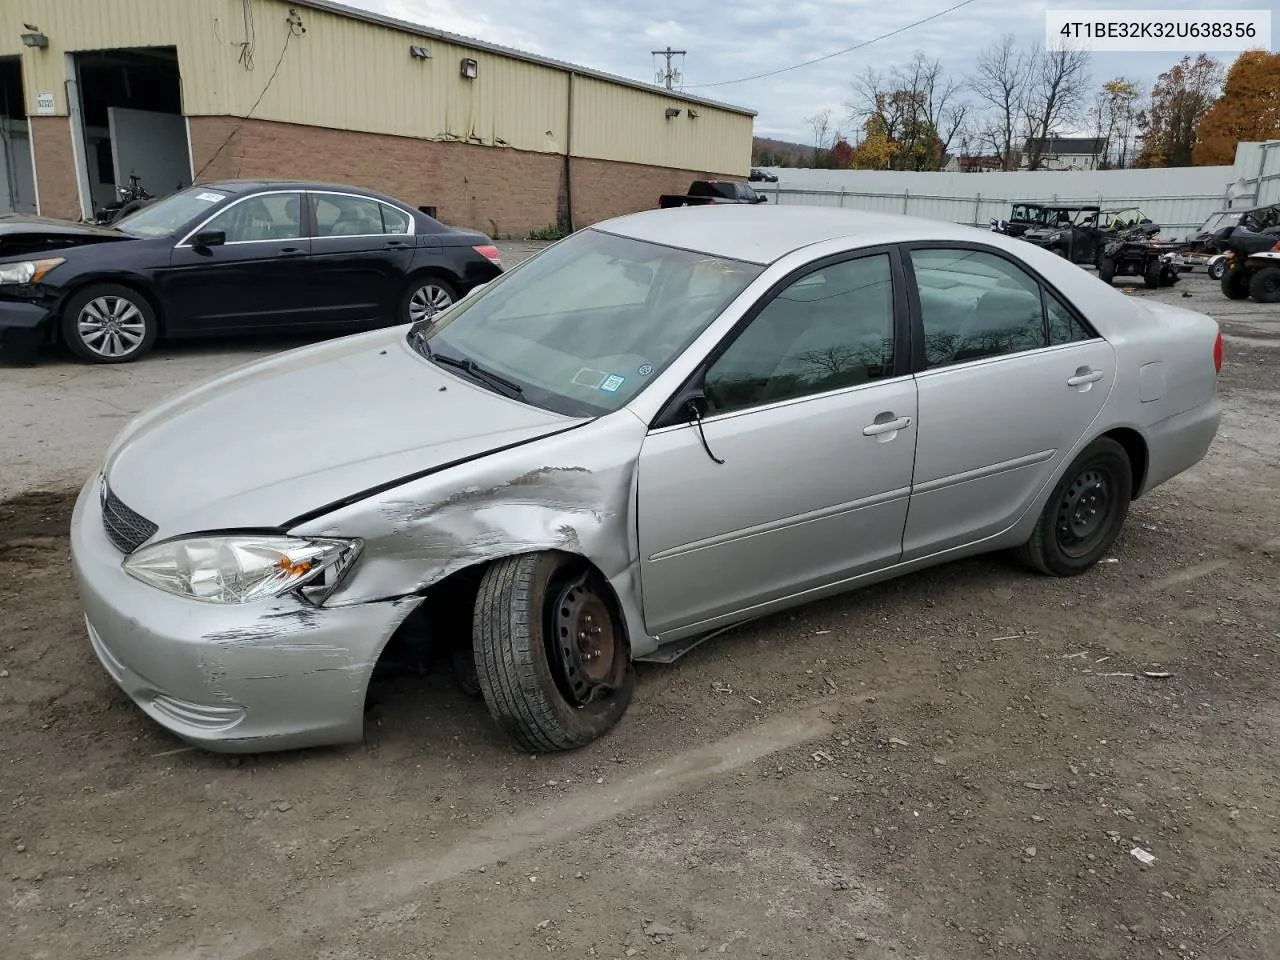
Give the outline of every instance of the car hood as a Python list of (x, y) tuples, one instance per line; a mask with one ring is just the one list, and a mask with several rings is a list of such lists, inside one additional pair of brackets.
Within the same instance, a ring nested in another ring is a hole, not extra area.
[(9, 214), (0, 216), (0, 259), (36, 254), (42, 252), (93, 243), (137, 239), (114, 228), (41, 217)]
[(213, 378), (149, 410), (127, 426), (108, 453), (104, 470), (110, 490), (128, 507), (159, 526), (158, 537), (218, 529), (279, 527), (298, 517), (437, 468), (554, 433), (583, 422), (509, 399), (444, 371), (414, 352), (406, 343), (403, 325), (290, 351)]

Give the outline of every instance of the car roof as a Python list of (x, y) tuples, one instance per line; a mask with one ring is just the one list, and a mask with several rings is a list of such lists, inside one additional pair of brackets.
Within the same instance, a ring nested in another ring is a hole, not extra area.
[(232, 195), (248, 193), (263, 189), (294, 189), (302, 191), (314, 190), (346, 192), (389, 201), (405, 206), (410, 206), (390, 196), (366, 188), (345, 184), (330, 183), (326, 182), (259, 178), (202, 182), (194, 186), (219, 191)]
[(991, 240), (992, 232), (945, 221), (889, 214), (808, 206), (779, 206), (767, 204), (694, 206), (642, 212), (598, 223), (593, 228), (616, 235), (758, 264), (769, 264), (798, 249), (827, 240), (846, 239), (861, 241), (851, 247), (919, 240)]

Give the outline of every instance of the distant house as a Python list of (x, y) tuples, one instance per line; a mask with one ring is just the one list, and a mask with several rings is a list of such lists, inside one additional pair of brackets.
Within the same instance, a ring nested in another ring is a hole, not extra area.
[(1000, 158), (993, 155), (950, 155), (942, 170), (949, 172), (974, 173), (981, 172), (995, 172), (1003, 169)]
[(1036, 141), (1029, 141), (1024, 152), (1020, 168), (1026, 170), (1029, 166), (1033, 144), (1039, 143), (1041, 147), (1038, 152), (1041, 158), (1040, 170), (1095, 170), (1105, 148), (1105, 142), (1102, 138), (1082, 137), (1054, 137)]

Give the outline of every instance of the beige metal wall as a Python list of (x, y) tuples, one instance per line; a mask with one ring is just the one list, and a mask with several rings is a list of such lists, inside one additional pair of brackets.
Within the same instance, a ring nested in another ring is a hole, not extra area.
[[(241, 0), (0, 0), (0, 55), (21, 53), (28, 113), (35, 114), (37, 93), (54, 92), (57, 115), (67, 113), (65, 53), (81, 50), (149, 46), (177, 46), (185, 111), (187, 115), (244, 116), (261, 96), (252, 116), (263, 119), (439, 140), (460, 140), (538, 152), (563, 153), (568, 145), (569, 73), (552, 67), (459, 46), (300, 5), (296, 7), (307, 33), (290, 37), (287, 1), (251, 0), (255, 36), (252, 71), (238, 62), (246, 33)], [(694, 104), (698, 119), (689, 119), (687, 102), (578, 74), (574, 81), (572, 153), (576, 156), (745, 175), (750, 155), (752, 117)], [(37, 24), (50, 40), (45, 50), (22, 48), (23, 23)], [(479, 61), (479, 78), (468, 81), (459, 74), (463, 56)], [(426, 45), (433, 57), (425, 62), (409, 56), (410, 44)], [(674, 121), (664, 118), (668, 105), (683, 110)], [(262, 95), (278, 61), (280, 73)]]

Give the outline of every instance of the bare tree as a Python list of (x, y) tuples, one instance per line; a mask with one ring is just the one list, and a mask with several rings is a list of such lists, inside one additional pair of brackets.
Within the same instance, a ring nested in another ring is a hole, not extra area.
[(813, 134), (813, 146), (812, 167), (817, 168), (823, 166), (826, 153), (834, 139), (832, 131), (831, 117), (831, 109), (824, 109), (817, 114), (804, 118), (804, 122), (810, 126)]
[(1096, 167), (1100, 169), (1115, 166), (1123, 168), (1127, 163), (1130, 144), (1137, 113), (1136, 105), (1140, 95), (1137, 86), (1120, 76), (1103, 84), (1096, 93), (1094, 103), (1089, 113), (1090, 126), (1097, 143), (1094, 159)]
[(1088, 95), (1090, 58), (1089, 51), (1065, 46), (1048, 50), (1033, 49), (1031, 78), (1024, 104), (1025, 125), (1027, 132), (1027, 164), (1029, 170), (1039, 170), (1045, 161), (1050, 138), (1064, 125), (1077, 120)]
[(853, 82), (854, 99), (846, 105), (851, 123), (864, 129), (868, 137), (877, 135), (894, 144), (893, 167), (898, 169), (925, 170), (939, 169), (950, 146), (965, 122), (968, 106), (960, 100), (961, 85), (947, 77), (939, 61), (917, 51), (908, 65), (895, 67), (885, 74), (870, 67)]
[(968, 87), (985, 106), (983, 120), (977, 131), (982, 142), (990, 147), (1004, 170), (1017, 170), (1021, 157), (1021, 147), (1025, 132), (1026, 112), (1035, 54), (1017, 50), (1014, 34), (1007, 34), (979, 55), (974, 75)]

